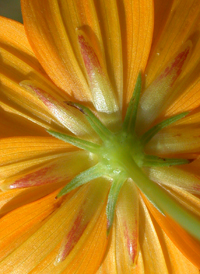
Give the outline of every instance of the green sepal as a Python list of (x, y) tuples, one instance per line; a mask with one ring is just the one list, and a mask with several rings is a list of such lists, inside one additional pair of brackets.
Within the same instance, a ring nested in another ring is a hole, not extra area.
[(167, 158), (163, 158), (152, 155), (145, 155), (143, 159), (143, 161), (142, 165), (145, 167), (166, 167), (176, 165), (181, 165), (190, 163), (190, 161), (186, 159), (179, 159)]
[(56, 138), (71, 144), (77, 147), (88, 151), (93, 153), (97, 153), (101, 146), (97, 144), (84, 140), (78, 138), (65, 134), (64, 134), (50, 130), (47, 130), (48, 133), (54, 137), (56, 137)]
[(140, 95), (142, 87), (142, 79), (141, 72), (140, 72), (137, 78), (136, 84), (134, 90), (132, 97), (130, 100), (126, 114), (123, 124), (123, 130), (128, 133), (134, 133), (135, 129), (135, 125), (136, 121), (137, 113), (140, 97)]
[(127, 178), (123, 172), (121, 172), (118, 176), (114, 178), (112, 184), (111, 182), (111, 186), (108, 197), (106, 209), (107, 221), (107, 236), (108, 236), (113, 223), (115, 211), (115, 208), (120, 190)]
[(98, 135), (102, 140), (102, 141), (106, 141), (107, 140), (111, 137), (112, 137), (113, 133), (107, 128), (104, 125), (93, 113), (90, 109), (78, 103), (68, 102), (67, 103), (67, 104), (74, 107), (78, 109), (84, 114), (85, 114), (86, 119), (87, 119), (91, 126)]
[(64, 195), (65, 195), (76, 188), (94, 179), (107, 175), (108, 171), (101, 163), (99, 163), (94, 166), (82, 172), (78, 175), (65, 186), (58, 194), (56, 198), (58, 198)]
[(140, 140), (142, 145), (144, 146), (145, 145), (162, 129), (170, 125), (183, 118), (189, 114), (189, 112), (183, 112), (183, 113), (176, 115), (165, 120), (156, 125), (143, 134)]

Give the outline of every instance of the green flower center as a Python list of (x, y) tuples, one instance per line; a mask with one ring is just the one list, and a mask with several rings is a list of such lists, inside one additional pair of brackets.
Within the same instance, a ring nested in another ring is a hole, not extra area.
[(143, 171), (141, 167), (150, 166), (166, 166), (186, 164), (190, 162), (185, 159), (176, 159), (162, 158), (152, 155), (147, 155), (144, 151), (146, 144), (162, 129), (186, 116), (188, 112), (182, 113), (165, 120), (151, 128), (141, 136), (137, 136), (135, 129), (136, 119), (142, 83), (141, 74), (139, 74), (133, 95), (130, 101), (122, 127), (120, 131), (116, 133), (112, 132), (102, 124), (102, 123), (88, 108), (77, 103), (67, 103), (80, 110), (103, 142), (100, 145), (68, 135), (48, 130), (48, 133), (57, 138), (97, 155), (99, 160), (97, 164), (79, 174), (61, 190), (57, 197), (61, 197), (76, 188), (96, 178), (105, 177), (110, 179), (111, 185), (107, 203), (106, 211), (108, 223), (108, 229), (108, 234), (113, 222), (116, 203), (121, 188), (128, 179), (132, 179), (137, 186), (162, 214), (167, 214), (175, 220), (192, 234), (196, 237), (200, 239), (199, 231), (200, 223), (194, 216), (187, 212), (177, 203), (158, 185), (150, 180)]

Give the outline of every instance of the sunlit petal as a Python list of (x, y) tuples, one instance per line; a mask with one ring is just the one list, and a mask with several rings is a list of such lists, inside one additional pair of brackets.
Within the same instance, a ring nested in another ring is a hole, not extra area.
[(4, 259), (4, 258), (24, 242), (44, 223), (46, 218), (58, 207), (60, 202), (55, 201), (55, 196), (57, 192), (53, 192), (52, 194), (40, 200), (22, 207), (20, 207), (6, 215), (4, 218), (1, 218), (0, 223), (0, 260)]
[(185, 154), (187, 158), (187, 154), (198, 153), (200, 152), (200, 129), (197, 124), (197, 126), (187, 125), (189, 126), (176, 125), (178, 126), (172, 126), (168, 128), (164, 129), (154, 136), (151, 141), (147, 144), (146, 151), (151, 154), (164, 155), (170, 155), (176, 157), (175, 155), (180, 154), (178, 155)]
[(200, 194), (200, 181), (199, 164), (199, 160), (197, 160), (188, 165), (186, 167), (186, 165), (178, 167), (152, 167), (148, 169), (146, 167), (146, 172), (147, 172), (150, 179), (157, 182), (157, 183), (167, 185), (165, 186), (170, 186), (180, 188), (190, 192), (191, 193), (196, 194)]
[(136, 81), (140, 70), (144, 71), (148, 57), (150, 49), (153, 32), (153, 1), (141, 0), (134, 1), (130, 1), (123, 0), (118, 2), (120, 13), (120, 21), (122, 32), (122, 46), (123, 50), (124, 70), (124, 89), (126, 92), (124, 95), (124, 100), (127, 105), (130, 99), (133, 92)]
[[(164, 216), (159, 212), (145, 199), (146, 204), (147, 203), (148, 207), (159, 224), (169, 237), (184, 255), (185, 256), (195, 265), (199, 268), (199, 253), (200, 243), (190, 235), (174, 221), (170, 218)], [(199, 215), (199, 199), (192, 195), (187, 192), (178, 190), (177, 192), (174, 187), (174, 190), (171, 190), (171, 192), (178, 201), (189, 210), (191, 210)]]

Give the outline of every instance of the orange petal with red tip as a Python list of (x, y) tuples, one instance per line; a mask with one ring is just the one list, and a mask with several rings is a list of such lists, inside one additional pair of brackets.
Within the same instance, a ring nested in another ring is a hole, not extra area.
[[(146, 81), (147, 88), (155, 79), (159, 75), (163, 69), (167, 64), (173, 57), (175, 52), (179, 52), (182, 46), (186, 41), (191, 40), (193, 45), (195, 45), (193, 48), (193, 54), (197, 55), (197, 53), (199, 57), (199, 48), (198, 44), (200, 43), (199, 36), (195, 34), (197, 34), (199, 30), (199, 24), (198, 24), (200, 16), (200, 2), (197, 0), (185, 0), (184, 3), (180, 0), (165, 0), (161, 2), (158, 0), (156, 0), (154, 4), (155, 4), (155, 23), (159, 22), (155, 27), (154, 37), (150, 57), (146, 71), (147, 76)], [(184, 71), (183, 75), (187, 73), (191, 65), (194, 65), (194, 55), (189, 62), (187, 66)]]
[[(121, 254), (118, 250), (117, 254), (120, 254), (121, 259), (123, 257), (127, 264), (131, 264), (135, 265), (137, 260), (139, 249), (139, 240), (138, 242), (139, 234), (139, 207), (138, 190), (132, 181), (128, 181), (124, 183), (120, 193), (117, 204), (116, 211), (116, 231), (117, 235), (116, 244), (121, 252)], [(121, 265), (120, 258), (117, 258), (117, 263), (119, 264), (118, 268), (120, 269)]]
[[(25, 25), (30, 42), (38, 58), (48, 74), (58, 86), (79, 100), (91, 100), (90, 92), (88, 88), (83, 70), (83, 66), (76, 36), (76, 29), (87, 26), (87, 30), (92, 30), (96, 36), (103, 54), (108, 60), (107, 66), (112, 73), (111, 77), (114, 84), (117, 89), (122, 89), (122, 79), (120, 75), (121, 84), (116, 78), (122, 70), (121, 55), (123, 59), (124, 77), (126, 94), (124, 94), (125, 102), (129, 101), (134, 88), (135, 82), (139, 71), (145, 67), (150, 49), (153, 29), (153, 2), (145, 0), (141, 1), (112, 1), (108, 4), (104, 4), (104, 0), (96, 5), (94, 1), (89, 0), (81, 2), (79, 1), (58, 1), (48, 1), (44, 3), (41, 1), (32, 1), (22, 0), (22, 7)], [(114, 13), (113, 21), (105, 16), (105, 12), (109, 11)], [(111, 51), (114, 45), (117, 41), (117, 50)], [(117, 52), (116, 61), (113, 61), (115, 52)], [(124, 29), (121, 40), (120, 29)], [(122, 55), (121, 52), (121, 41), (125, 41), (122, 44)], [(111, 33), (113, 38), (109, 41), (110, 37)], [(55, 23), (60, 27), (55, 28)], [(105, 27), (107, 29), (103, 35)], [(54, 69), (55, 67), (60, 69)]]
[(200, 40), (198, 34), (200, 30), (199, 22), (200, 16), (200, 2), (197, 0), (184, 0), (184, 6), (181, 0), (170, 1), (163, 1), (162, 2), (155, 0), (155, 25), (157, 21), (159, 24), (154, 35), (152, 50), (146, 72), (147, 76), (146, 81), (146, 85), (149, 86), (162, 69), (172, 57), (175, 51), (178, 51), (187, 40), (191, 40), (193, 47), (191, 56), (183, 72), (179, 82), (173, 92), (175, 96), (161, 116), (172, 116), (185, 111), (190, 111), (198, 107), (200, 102), (199, 93), (200, 86), (199, 75), (199, 63), (200, 59), (199, 52)]
[(3, 191), (10, 189), (24, 188), (38, 186), (47, 185), (63, 182), (68, 182), (75, 176), (82, 171), (90, 167), (92, 162), (89, 158), (88, 153), (84, 151), (76, 151), (74, 152), (63, 153), (60, 155), (55, 155), (53, 161), (52, 159), (43, 163), (38, 166), (38, 164), (28, 169), (29, 170), (25, 169), (21, 172), (11, 177), (5, 178), (4, 182), (0, 186)]
[[(117, 240), (119, 244), (120, 237), (119, 239), (119, 235), (116, 230), (116, 220), (114, 220), (112, 228), (112, 232), (111, 232), (108, 245), (109, 247), (105, 255), (105, 257), (99, 269), (96, 274), (109, 274), (124, 273), (141, 274), (145, 274), (142, 255), (139, 249), (138, 254), (137, 260), (135, 265), (126, 262), (127, 257), (123, 255), (122, 249), (124, 252), (124, 248), (120, 249), (116, 244)], [(122, 238), (122, 242), (124, 241), (121, 233)]]
[(72, 225), (67, 228), (66, 229), (66, 235), (63, 241), (62, 242), (60, 250), (56, 260), (58, 264), (59, 263), (65, 260), (66, 258), (77, 244), (86, 229), (87, 229), (87, 231), (88, 235), (91, 228), (92, 230), (92, 227), (88, 228), (91, 221), (94, 217), (98, 208), (98, 210), (103, 207), (102, 206), (102, 201), (105, 201), (109, 189), (109, 185), (105, 180), (103, 183), (103, 178), (97, 181), (102, 181), (101, 184), (104, 186), (97, 185), (97, 182), (93, 182), (97, 186), (93, 187), (89, 194), (88, 192), (88, 197), (81, 208), (80, 208), (79, 212), (76, 213), (74, 220), (72, 223)]
[(173, 94), (173, 90), (172, 88), (179, 77), (188, 59), (189, 55), (191, 51), (191, 44), (188, 42), (175, 55), (160, 74), (151, 84), (144, 92), (141, 97), (138, 110), (138, 123), (140, 127), (148, 127), (158, 116), (166, 106), (170, 98)]
[(75, 256), (74, 260), (70, 262), (66, 262), (67, 259), (55, 267), (54, 263), (56, 252), (58, 252), (58, 246), (53, 250), (49, 256), (45, 259), (36, 267), (30, 272), (31, 274), (44, 273), (47, 271), (50, 273), (63, 272), (68, 274), (75, 273), (79, 274), (88, 273), (96, 273), (97, 270), (103, 258), (106, 251), (107, 244), (106, 233), (106, 218), (105, 211), (102, 211), (101, 214), (95, 224), (94, 228), (88, 236), (88, 239), (85, 241), (83, 246)]
[(82, 31), (78, 31), (78, 40), (82, 57), (84, 62), (88, 80), (93, 99), (93, 102), (97, 110), (100, 112), (112, 113), (117, 111), (119, 109), (118, 106), (113, 89), (108, 78), (107, 73), (105, 69), (105, 65), (103, 66), (101, 59), (101, 55), (98, 56), (97, 52), (94, 51), (94, 49), (85, 33)]
[[(48, 115), (53, 118), (51, 120), (55, 121), (56, 119), (58, 124), (59, 123), (61, 127), (65, 127), (64, 128), (69, 130), (73, 133), (80, 136), (83, 135), (83, 136), (90, 133), (91, 135), (91, 130), (88, 123), (86, 121), (81, 113), (77, 110), (69, 106), (65, 103), (63, 102), (63, 98), (50, 91), (51, 92), (48, 92), (32, 81), (25, 80), (25, 81), (20, 82), (20, 86), (24, 87), (27, 91), (27, 93), (29, 93), (38, 99), (48, 114)], [(51, 126), (50, 124), (49, 129)]]

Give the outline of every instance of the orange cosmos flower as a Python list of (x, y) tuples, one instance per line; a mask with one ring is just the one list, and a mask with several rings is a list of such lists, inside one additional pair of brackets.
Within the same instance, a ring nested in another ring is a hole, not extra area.
[(24, 25), (1, 17), (0, 32), (1, 133), (0, 236), (0, 268), (2, 273), (126, 273), (199, 273), (200, 261), (200, 218), (200, 207), (199, 194), (200, 188), (199, 155), (200, 149), (199, 108), (200, 104), (199, 63), (199, 30), (200, 0), (136, 0), (99, 0), (22, 0)]

